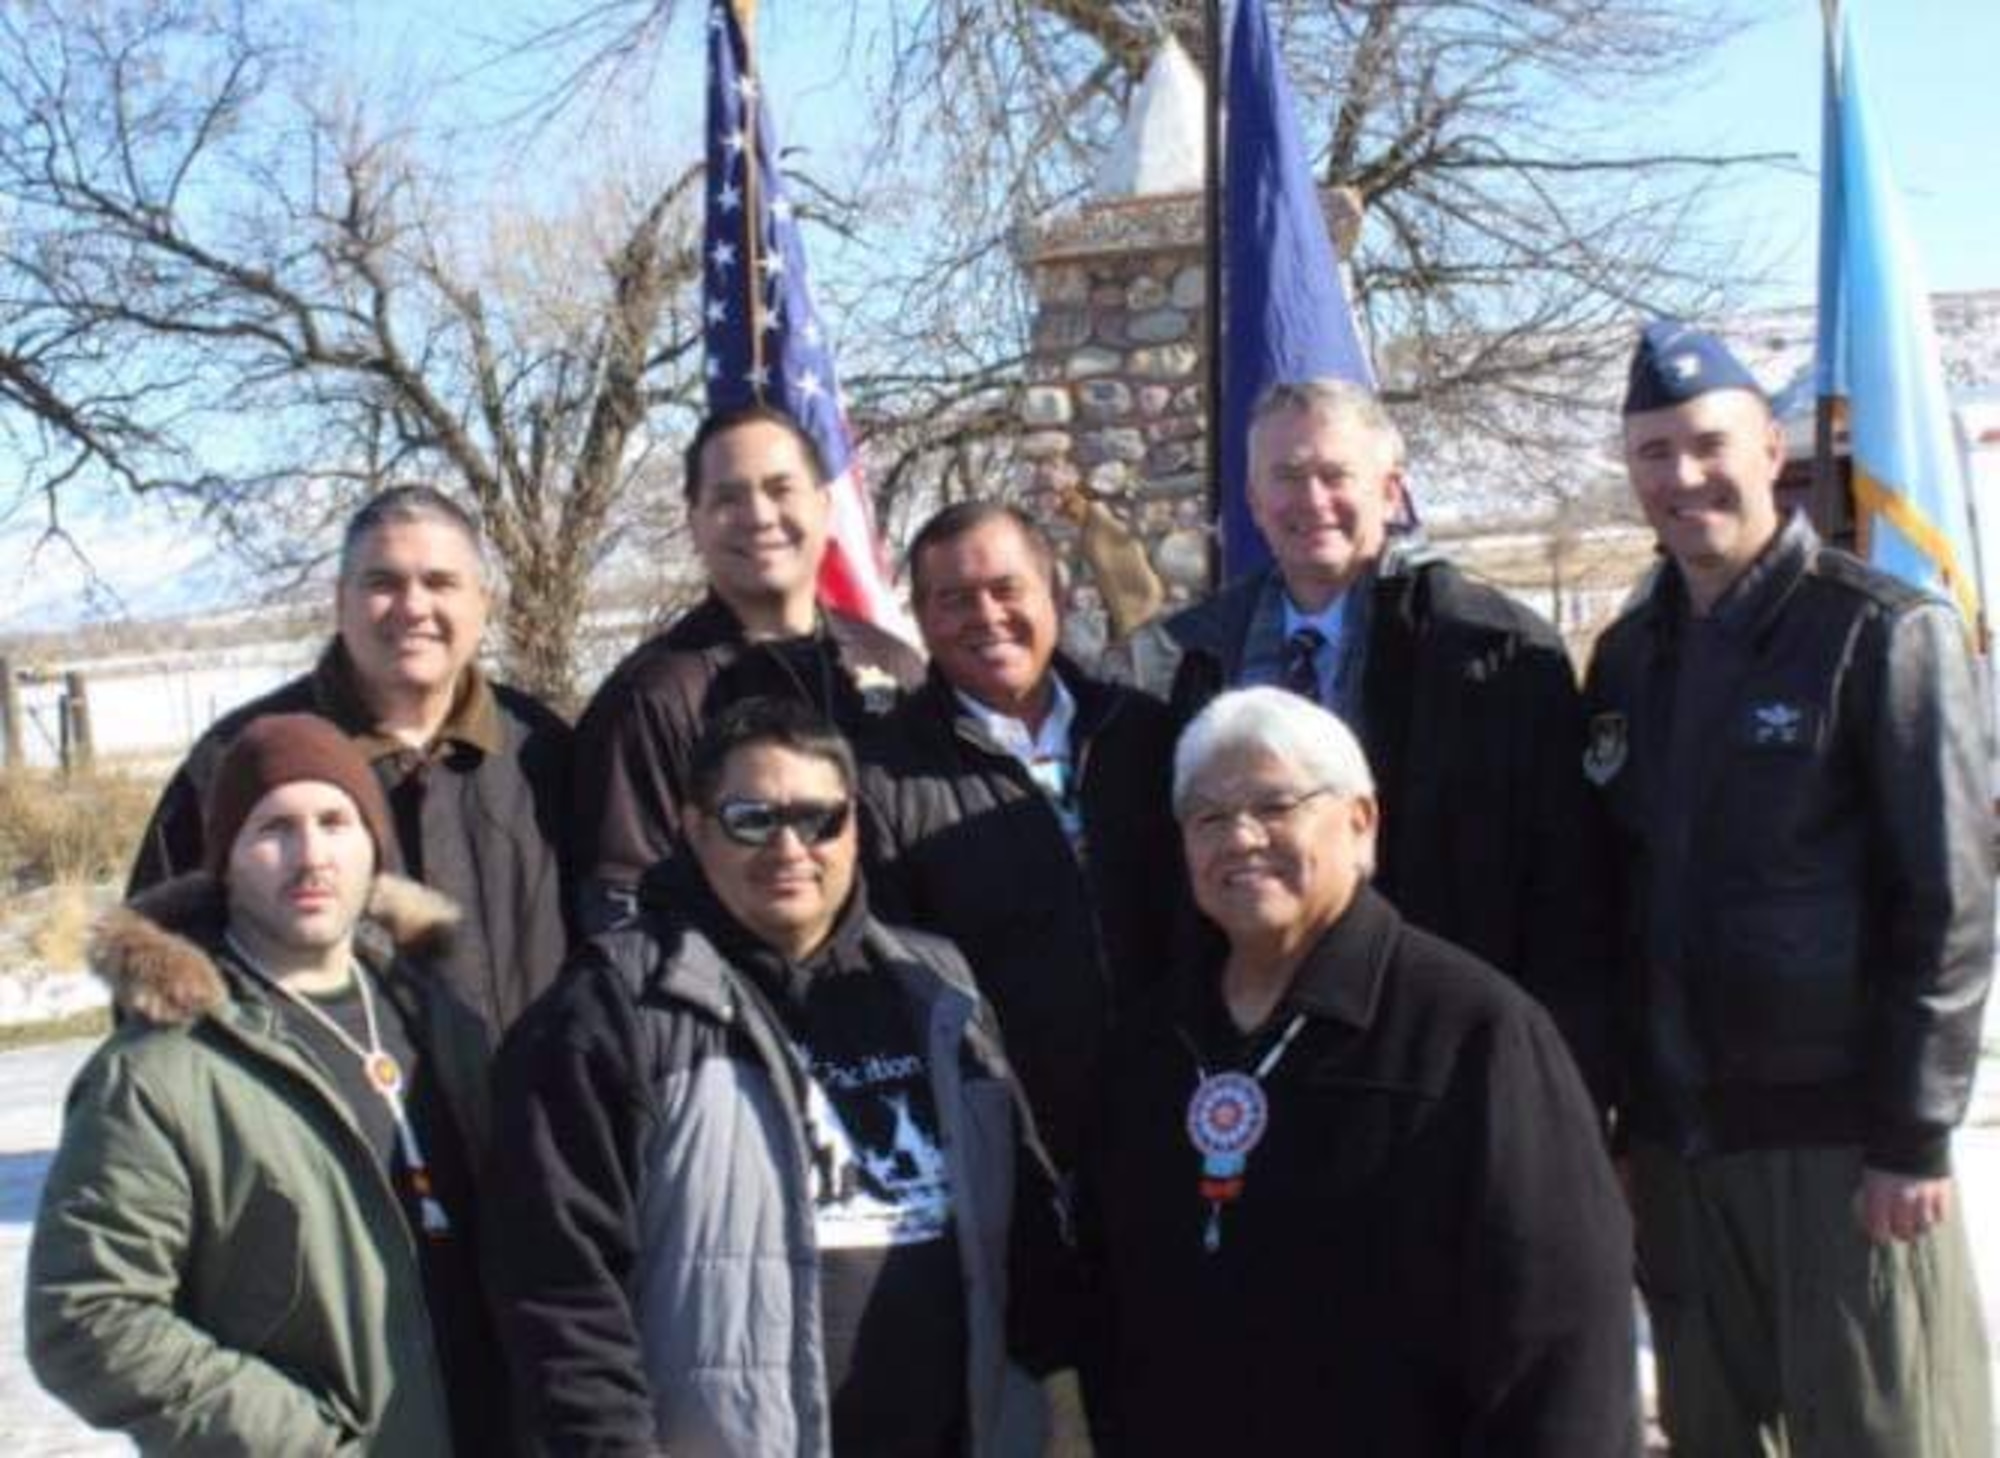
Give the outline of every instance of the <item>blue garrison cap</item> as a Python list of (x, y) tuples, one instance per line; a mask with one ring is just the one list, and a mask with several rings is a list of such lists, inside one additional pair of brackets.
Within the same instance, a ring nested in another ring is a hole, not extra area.
[(1763, 398), (1762, 387), (1718, 337), (1680, 320), (1668, 318), (1651, 321), (1643, 329), (1631, 362), (1628, 387), (1621, 413), (1628, 415), (1676, 406), (1713, 391), (1743, 388)]

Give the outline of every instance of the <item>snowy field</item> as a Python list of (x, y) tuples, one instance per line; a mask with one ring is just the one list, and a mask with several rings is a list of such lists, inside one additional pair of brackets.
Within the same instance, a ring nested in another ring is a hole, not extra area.
[(34, 1047), (0, 1055), (0, 1088), (7, 1092), (0, 1104), (0, 1451), (29, 1458), (79, 1458), (133, 1453), (130, 1443), (99, 1434), (82, 1425), (37, 1387), (25, 1361), (21, 1315), (27, 1245), (43, 1178), (60, 1131), (62, 1095), (94, 1044), (84, 1041)]
[[(23, 1458), (80, 1458), (131, 1454), (130, 1444), (87, 1430), (36, 1386), (24, 1359), (20, 1317), (27, 1246), (41, 1183), (59, 1134), (62, 1096), (93, 1044), (84, 1040), (0, 1054), (0, 1087), (8, 1094), (0, 1108), (0, 1314), (0, 1451)], [(1971, 1219), (1989, 1332), (2000, 1335), (2000, 1058), (1982, 1066), (1981, 1088), (1970, 1120), (1955, 1144), (1964, 1203)], [(2000, 1392), (2000, 1363), (1996, 1363), (1995, 1388)]]

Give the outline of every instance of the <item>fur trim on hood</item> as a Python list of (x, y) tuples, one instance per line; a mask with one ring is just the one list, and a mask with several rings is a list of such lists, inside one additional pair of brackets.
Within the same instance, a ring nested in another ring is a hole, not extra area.
[[(166, 881), (103, 916), (93, 929), (87, 956), (92, 971), (107, 984), (120, 1012), (159, 1025), (183, 1025), (215, 1010), (228, 999), (228, 987), (207, 946), (219, 940), (227, 923), (221, 885), (203, 872)], [(460, 911), (448, 898), (414, 881), (392, 874), (378, 874), (355, 938), (357, 952), (379, 966), (395, 955), (435, 957), (447, 948)]]

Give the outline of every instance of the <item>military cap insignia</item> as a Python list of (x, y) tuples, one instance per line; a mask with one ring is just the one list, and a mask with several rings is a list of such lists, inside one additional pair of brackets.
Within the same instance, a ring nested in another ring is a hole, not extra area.
[(1609, 712), (1592, 715), (1582, 765), (1585, 776), (1596, 786), (1603, 787), (1620, 772), (1626, 762), (1628, 751), (1627, 719), (1623, 713)]

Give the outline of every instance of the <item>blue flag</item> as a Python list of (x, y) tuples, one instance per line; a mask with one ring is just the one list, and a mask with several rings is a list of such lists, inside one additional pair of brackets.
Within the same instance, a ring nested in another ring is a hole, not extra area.
[(1849, 429), (1854, 496), (1861, 549), (1873, 565), (1955, 601), (1972, 631), (1980, 615), (1971, 510), (1922, 269), (1902, 215), (1879, 129), (1863, 92), (1851, 21), (1829, 14), (1823, 134), (1817, 383), (1820, 396), (1845, 412)]
[(1237, 578), (1268, 563), (1269, 549), (1249, 516), (1247, 496), (1249, 413), (1261, 393), (1274, 382), (1333, 376), (1373, 386), (1373, 372), (1362, 347), (1312, 172), (1296, 122), (1292, 92), (1261, 0), (1238, 0), (1228, 57), (1228, 104), (1225, 155), (1225, 330), (1223, 396), (1219, 409), (1222, 449), (1221, 523), (1225, 580)]

